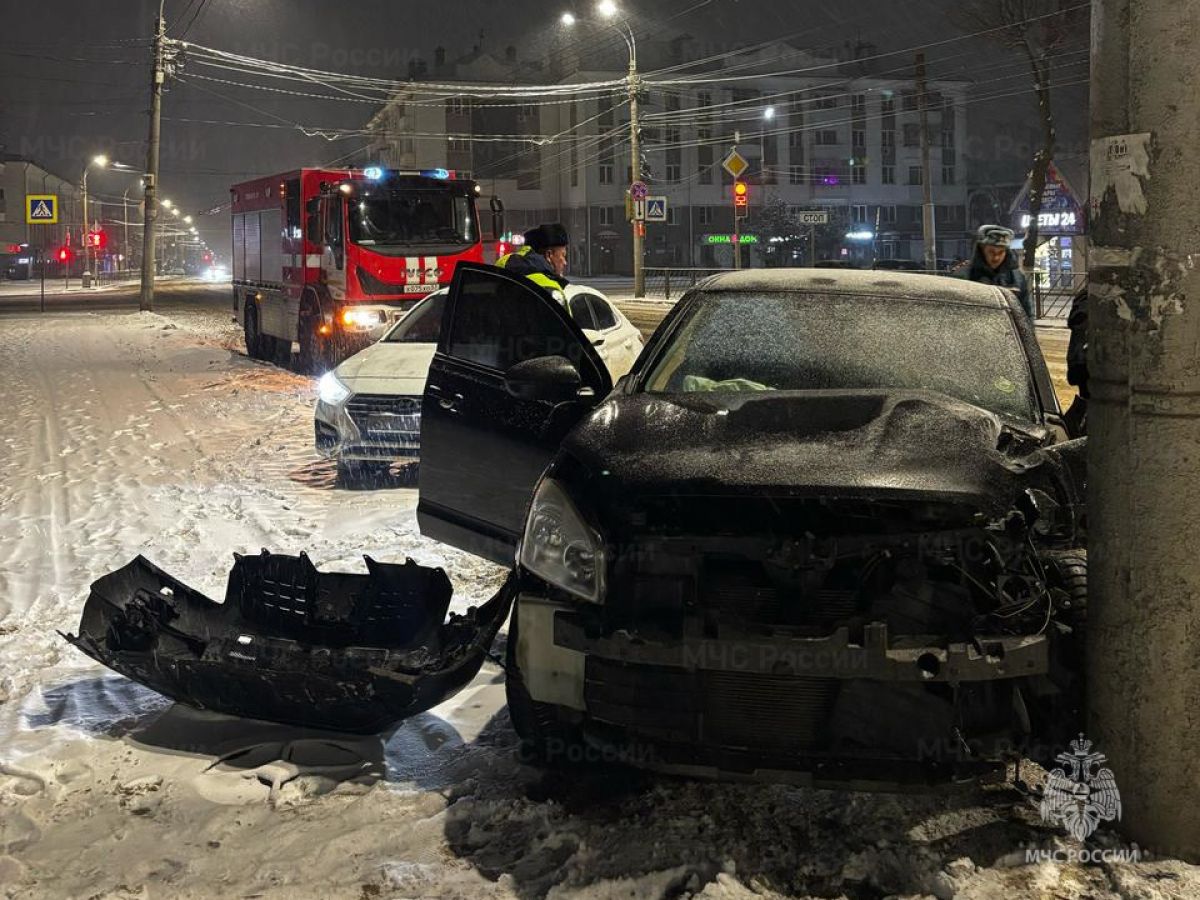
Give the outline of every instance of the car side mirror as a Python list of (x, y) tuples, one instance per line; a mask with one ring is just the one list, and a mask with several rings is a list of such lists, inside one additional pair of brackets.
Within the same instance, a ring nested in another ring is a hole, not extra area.
[(505, 374), (505, 387), (510, 395), (519, 399), (559, 403), (577, 399), (581, 394), (582, 379), (575, 365), (563, 356), (545, 356), (523, 361), (512, 366)]

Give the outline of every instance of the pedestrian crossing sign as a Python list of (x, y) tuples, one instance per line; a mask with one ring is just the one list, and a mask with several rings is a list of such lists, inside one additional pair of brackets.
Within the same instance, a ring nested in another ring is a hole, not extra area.
[(57, 224), (59, 208), (57, 195), (47, 194), (43, 195), (26, 195), (26, 224)]

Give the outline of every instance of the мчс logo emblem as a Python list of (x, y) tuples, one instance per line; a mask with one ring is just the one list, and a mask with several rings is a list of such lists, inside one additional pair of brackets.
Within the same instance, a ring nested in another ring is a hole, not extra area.
[(1121, 814), (1121, 802), (1113, 771), (1101, 765), (1108, 761), (1102, 753), (1091, 751), (1092, 743), (1081, 734), (1077, 740), (1071, 742), (1072, 752), (1059, 754), (1055, 759), (1065, 766), (1049, 773), (1040, 807), (1041, 816), (1047, 823), (1061, 823), (1074, 838), (1083, 841), (1094, 833), (1102, 821), (1120, 820)]

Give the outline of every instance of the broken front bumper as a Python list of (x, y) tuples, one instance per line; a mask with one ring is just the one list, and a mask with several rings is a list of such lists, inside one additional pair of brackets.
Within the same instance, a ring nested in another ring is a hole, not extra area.
[(448, 698), (474, 679), (511, 607), (516, 588), (512, 577), (489, 602), (446, 620), (452, 589), (445, 572), (408, 561), (403, 565), (384, 564), (365, 557), (369, 574), (319, 573), (307, 557), (274, 556), (264, 551), (259, 557), (236, 557), (224, 603), (216, 603), (171, 577), (142, 557), (94, 582), (83, 611), (79, 634), (62, 637), (104, 665), (170, 698), (196, 708), (302, 726), (357, 733), (379, 732)]

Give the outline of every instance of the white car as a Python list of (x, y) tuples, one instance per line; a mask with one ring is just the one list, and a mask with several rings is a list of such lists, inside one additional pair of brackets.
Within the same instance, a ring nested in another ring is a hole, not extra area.
[[(337, 460), (339, 482), (350, 483), (380, 475), (394, 460), (419, 456), (421, 406), (427, 373), (436, 352), (449, 290), (444, 288), (421, 301), (375, 343), (347, 359), (321, 378), (315, 414), (315, 445), (321, 456)], [(630, 370), (644, 347), (640, 332), (603, 294), (584, 285), (568, 285), (559, 297), (569, 316), (591, 342), (608, 369), (614, 383)]]

